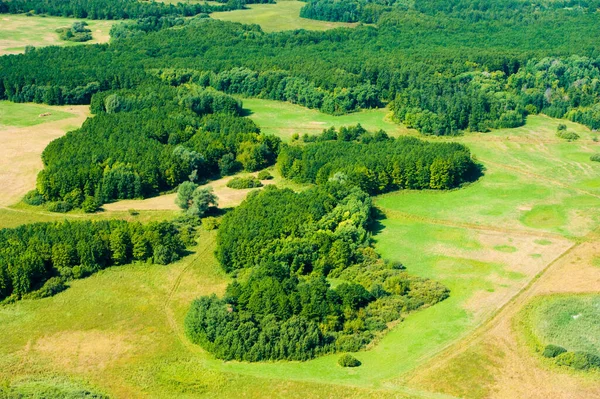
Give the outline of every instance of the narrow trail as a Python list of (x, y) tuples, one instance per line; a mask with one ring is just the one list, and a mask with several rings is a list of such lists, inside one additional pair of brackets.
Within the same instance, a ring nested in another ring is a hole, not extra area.
[(192, 352), (197, 353), (203, 353), (203, 350), (198, 346), (190, 342), (185, 336), (182, 326), (180, 326), (176, 319), (173, 311), (171, 307), (171, 304), (175, 295), (181, 284), (183, 278), (187, 271), (197, 262), (202, 260), (204, 255), (209, 252), (216, 240), (214, 234), (212, 234), (210, 240), (204, 243), (205, 247), (195, 254), (195, 258), (190, 262), (180, 271), (175, 280), (167, 295), (167, 297), (163, 305), (163, 310), (166, 316), (168, 322), (173, 332), (177, 335), (178, 339), (182, 345)]

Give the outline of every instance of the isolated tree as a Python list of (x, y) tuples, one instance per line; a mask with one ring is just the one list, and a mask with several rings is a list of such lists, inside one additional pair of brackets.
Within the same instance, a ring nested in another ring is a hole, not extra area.
[(178, 193), (176, 200), (176, 204), (190, 216), (202, 217), (209, 207), (218, 205), (217, 198), (213, 191), (212, 187), (200, 187), (192, 182), (184, 182), (179, 186)]

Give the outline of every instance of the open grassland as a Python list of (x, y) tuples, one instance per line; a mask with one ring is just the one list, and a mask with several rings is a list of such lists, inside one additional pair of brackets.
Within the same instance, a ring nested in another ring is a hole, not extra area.
[(385, 108), (369, 110), (338, 116), (329, 115), (297, 105), (283, 102), (250, 98), (242, 98), (243, 105), (250, 118), (255, 121), (264, 133), (276, 135), (286, 141), (290, 140), (293, 134), (297, 133), (301, 136), (305, 134), (315, 135), (330, 127), (350, 126), (359, 123), (366, 129), (375, 131), (382, 129), (392, 136), (398, 136), (404, 134), (415, 134), (416, 132), (390, 121), (389, 110)]
[(248, 9), (214, 13), (210, 16), (216, 19), (247, 24), (258, 24), (266, 32), (301, 29), (312, 30), (325, 30), (340, 27), (346, 27), (357, 26), (353, 23), (348, 23), (320, 21), (302, 18), (299, 15), (301, 9), (305, 3), (300, 1), (277, 1), (277, 4), (253, 4), (247, 5)]
[[(556, 120), (537, 115), (523, 128), (454, 138), (469, 145), (486, 168), (484, 177), (472, 185), (448, 192), (409, 191), (386, 194), (375, 201), (382, 214), (375, 232), (376, 247), (385, 259), (402, 262), (411, 273), (439, 280), (452, 290), (450, 299), (408, 317), (368, 350), (355, 355), (364, 364), (355, 370), (338, 367), (336, 354), (304, 362), (245, 363), (219, 361), (188, 341), (183, 334), (183, 320), (191, 301), (199, 295), (222, 294), (230, 278), (222, 272), (213, 256), (215, 233), (202, 231), (191, 255), (170, 266), (137, 264), (110, 268), (85, 279), (74, 281), (68, 290), (48, 299), (23, 301), (0, 308), (0, 328), (9, 338), (0, 343), (0, 381), (41, 378), (73, 378), (100, 392), (119, 397), (308, 397), (543, 398), (600, 397), (600, 380), (549, 369), (523, 340), (520, 326), (513, 330), (513, 321), (530, 299), (550, 293), (597, 291), (600, 284), (600, 239), (594, 231), (599, 224), (600, 195), (591, 183), (600, 170), (588, 160), (596, 148), (589, 131), (577, 125), (568, 125), (584, 134), (579, 142), (565, 143), (554, 138)], [(297, 125), (321, 121), (337, 126), (359, 122), (369, 129), (386, 128), (383, 110), (376, 117), (364, 112), (343, 117), (323, 116), (300, 107), (259, 100), (245, 100), (245, 104), (264, 131), (288, 137), (294, 122), (285, 125), (284, 115), (268, 128), (274, 117), (262, 113), (280, 106), (297, 114)], [(177, 213), (167, 197), (106, 205), (108, 210), (92, 217), (122, 217), (143, 220), (174, 217)], [(83, 214), (54, 215), (21, 205), (3, 211), (8, 224), (45, 218), (90, 217)], [(150, 201), (167, 201), (169, 209), (164, 209)], [(128, 208), (143, 209), (138, 216), (129, 215)], [(221, 194), (225, 181), (212, 183)], [(235, 205), (244, 197), (241, 193), (230, 204)]]
[[(49, 142), (63, 135), (68, 131), (79, 127), (88, 115), (88, 106), (42, 106), (34, 104), (15, 104), (2, 101), (0, 105), (0, 136), (2, 144), (0, 148), (0, 208), (8, 206), (17, 202), (30, 190), (34, 188), (37, 174), (43, 167), (40, 155)], [(0, 222), (4, 214), (0, 212)]]
[(600, 355), (600, 295), (555, 295), (537, 298), (528, 308), (530, 323), (529, 328), (536, 341), (542, 346), (552, 344), (561, 346), (570, 351), (582, 351), (594, 354)]
[[(71, 45), (82, 44), (73, 42), (60, 40), (58, 33), (55, 32), (57, 28), (69, 27), (77, 20), (70, 18), (34, 16), (30, 17), (23, 15), (12, 15), (4, 14), (0, 16), (0, 55), (21, 53), (25, 51), (25, 47), (29, 45), (37, 47), (56, 45), (67, 46)], [(104, 43), (109, 41), (109, 32), (114, 21), (87, 20), (89, 25), (88, 27), (92, 32), (92, 40), (84, 43)]]

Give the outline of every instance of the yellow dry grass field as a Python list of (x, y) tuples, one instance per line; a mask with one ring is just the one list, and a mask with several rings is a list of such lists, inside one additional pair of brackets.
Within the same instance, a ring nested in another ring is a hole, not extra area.
[[(66, 113), (66, 118), (49, 122), (40, 123), (34, 119), (20, 125), (34, 124), (30, 126), (7, 126), (2, 122), (9, 118), (0, 114), (0, 167), (0, 207), (6, 207), (17, 202), (29, 191), (35, 188), (36, 176), (43, 166), (40, 156), (42, 152), (51, 141), (80, 126), (88, 116), (88, 106), (43, 106), (48, 111), (38, 114), (25, 116), (25, 118), (36, 119), (42, 119), (51, 117), (53, 112)], [(37, 110), (39, 106), (32, 104), (20, 104), (19, 107)]]

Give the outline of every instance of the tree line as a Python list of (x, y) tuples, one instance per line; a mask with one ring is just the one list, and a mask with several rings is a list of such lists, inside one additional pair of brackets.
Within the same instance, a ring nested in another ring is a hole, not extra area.
[(303, 138), (310, 143), (302, 145), (284, 145), (279, 154), (277, 165), (283, 176), (298, 182), (324, 184), (330, 181), (342, 181), (359, 187), (369, 194), (378, 194), (400, 189), (449, 189), (457, 187), (464, 183), (477, 179), (479, 172), (478, 167), (472, 159), (468, 148), (458, 143), (438, 143), (428, 142), (411, 137), (390, 138), (382, 131), (370, 135), (359, 125), (355, 127), (342, 128), (337, 132), (333, 129), (325, 130), (320, 136)]
[(225, 94), (191, 85), (176, 88), (160, 84), (129, 89), (101, 92), (93, 95), (91, 107), (96, 116), (87, 120), (81, 128), (51, 142), (42, 154), (44, 169), (39, 173), (36, 187), (44, 202), (67, 202), (66, 210), (91, 203), (96, 205), (120, 199), (148, 197), (175, 188), (184, 181), (201, 182), (216, 176), (231, 174), (241, 169), (254, 171), (275, 163), (280, 140), (273, 136), (264, 136), (251, 120), (240, 116), (242, 103)]
[[(261, 191), (250, 194), (244, 203), (224, 217), (217, 234), (217, 256), (223, 268), (235, 276), (242, 270), (248, 270), (227, 287), (225, 297), (205, 296), (193, 301), (185, 321), (186, 334), (193, 342), (199, 344), (219, 358), (250, 361), (273, 360), (306, 360), (325, 353), (340, 351), (356, 351), (367, 345), (373, 338), (387, 329), (387, 323), (399, 319), (403, 313), (432, 305), (448, 297), (448, 288), (431, 280), (413, 277), (406, 273), (401, 265), (386, 263), (379, 258), (372, 248), (367, 228), (372, 219), (372, 206), (370, 197), (358, 188), (343, 183), (331, 183), (298, 193), (270, 186)], [(327, 277), (335, 277), (342, 282), (333, 288)]]
[(145, 225), (118, 220), (85, 222), (38, 223), (23, 225), (16, 228), (0, 230), (0, 300), (15, 300), (25, 297), (40, 297), (52, 295), (66, 288), (65, 283), (73, 279), (81, 278), (113, 265), (121, 265), (136, 261), (160, 264), (168, 264), (180, 258), (183, 254), (185, 246), (179, 231), (173, 224), (168, 222), (152, 223)]

